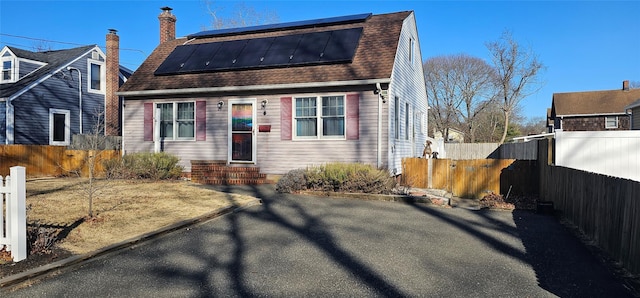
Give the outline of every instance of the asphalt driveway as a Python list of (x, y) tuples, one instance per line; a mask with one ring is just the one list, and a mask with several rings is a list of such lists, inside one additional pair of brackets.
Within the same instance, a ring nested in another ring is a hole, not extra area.
[(249, 186), (216, 189), (250, 194), (263, 200), (263, 204), (221, 217), (96, 259), (25, 288), (9, 293), (2, 293), (4, 297), (186, 297), (253, 296), (280, 297), (305, 296), (464, 297), (632, 297), (625, 287), (573, 236), (552, 217), (526, 212), (476, 211), (410, 204), (275, 194), (272, 186), (249, 187)]

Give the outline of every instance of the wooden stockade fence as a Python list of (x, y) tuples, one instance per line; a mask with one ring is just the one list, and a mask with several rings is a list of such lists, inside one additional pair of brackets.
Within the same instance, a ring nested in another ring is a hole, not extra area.
[(504, 170), (513, 164), (516, 161), (512, 159), (487, 159), (465, 160), (436, 159), (408, 158), (403, 160), (403, 174), (402, 179), (404, 184), (420, 188), (427, 188), (442, 189), (451, 193), (457, 197), (474, 198), (479, 199), (491, 192), (499, 194), (504, 187), (501, 188), (501, 179)]
[(536, 141), (529, 141), (531, 142), (511, 143), (500, 144), (496, 143), (444, 143), (444, 149), (447, 155), (439, 157), (455, 160), (497, 159), (537, 160), (538, 145)]
[(602, 249), (609, 253), (611, 257), (622, 264), (631, 272), (635, 274), (640, 274), (640, 182), (582, 171), (564, 167), (544, 165), (542, 169), (540, 195), (541, 200), (552, 201), (556, 210), (560, 211), (562, 215), (570, 221), (598, 245)]
[(111, 159), (120, 157), (120, 150), (101, 150), (97, 151), (85, 150), (69, 150), (63, 146), (29, 145), (0, 145), (0, 175), (7, 175), (10, 167), (17, 166), (21, 166), (25, 167), (29, 177), (62, 176), (75, 175), (79, 172), (82, 176), (86, 176), (88, 172), (86, 161), (88, 156), (96, 156), (96, 173), (104, 173), (101, 160)]

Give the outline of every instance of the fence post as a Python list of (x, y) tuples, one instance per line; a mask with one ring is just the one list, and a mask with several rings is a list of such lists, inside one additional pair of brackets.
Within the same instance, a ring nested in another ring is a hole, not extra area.
[(26, 180), (25, 167), (20, 166), (10, 167), (11, 184), (10, 187), (10, 192), (9, 216), (8, 220), (12, 221), (9, 223), (10, 232), (11, 254), (15, 263), (16, 262), (26, 259), (27, 255), (26, 224)]

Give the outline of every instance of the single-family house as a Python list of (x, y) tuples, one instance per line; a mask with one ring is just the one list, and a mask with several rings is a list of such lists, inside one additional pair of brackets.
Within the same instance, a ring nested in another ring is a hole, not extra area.
[(69, 145), (73, 134), (93, 134), (95, 129), (102, 120), (98, 121), (99, 117), (106, 117), (106, 135), (120, 135), (120, 100), (115, 93), (118, 87), (131, 75), (132, 71), (119, 65), (118, 51), (119, 45), (119, 38), (115, 30), (110, 30), (107, 35), (107, 53), (103, 52), (98, 45), (83, 46), (69, 49), (34, 52), (6, 45), (0, 52), (1, 67), (0, 84), (0, 144), (53, 145)]
[(631, 117), (630, 129), (635, 130), (640, 130), (640, 96), (637, 100), (625, 107), (625, 110), (630, 111)]
[[(410, 11), (376, 15), (364, 14), (250, 27), (205, 31), (179, 38), (175, 37), (176, 16), (166, 6), (159, 15), (161, 43), (117, 93), (124, 98), (123, 147), (125, 154), (136, 152), (167, 152), (176, 155), (194, 180), (204, 180), (207, 169), (250, 167), (259, 169), (259, 173), (281, 175), (290, 170), (330, 162), (361, 162), (388, 169), (393, 174), (402, 174), (401, 158), (421, 156), (427, 136), (427, 102), (415, 14)], [(222, 183), (244, 183), (225, 179)], [(230, 173), (228, 177), (243, 176)]]
[(566, 131), (596, 131), (619, 130), (630, 130), (630, 116), (627, 112), (627, 106), (640, 98), (640, 89), (629, 89), (629, 81), (624, 80), (622, 89), (613, 90), (578, 92), (558, 93), (553, 94), (552, 104), (549, 122), (551, 126), (549, 131), (552, 132), (559, 129)]

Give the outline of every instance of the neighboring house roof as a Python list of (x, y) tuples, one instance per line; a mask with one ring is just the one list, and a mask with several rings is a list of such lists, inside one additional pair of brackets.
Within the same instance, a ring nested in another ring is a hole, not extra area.
[(632, 109), (640, 107), (640, 98), (637, 100), (625, 107), (625, 110)]
[(47, 64), (17, 81), (13, 83), (8, 83), (0, 84), (0, 98), (10, 97), (12, 95), (35, 82), (42, 77), (55, 71), (96, 47), (96, 45), (89, 45), (70, 49), (39, 52), (33, 52), (8, 46), (9, 50), (19, 58), (22, 58), (47, 63)]
[(552, 106), (556, 116), (582, 116), (595, 115), (618, 114), (624, 114), (627, 106), (634, 101), (640, 99), (640, 89), (621, 90), (592, 91), (584, 92), (556, 93), (553, 94)]
[[(375, 15), (356, 22), (338, 22), (322, 24), (315, 26), (275, 26), (271, 29), (239, 32), (214, 35), (205, 32), (165, 42), (159, 45), (140, 67), (120, 89), (118, 95), (144, 95), (146, 91), (159, 90), (168, 93), (175, 92), (175, 89), (189, 89), (196, 92), (208, 89), (238, 87), (285, 85), (301, 85), (317, 83), (367, 81), (390, 79), (403, 22), (412, 12), (401, 12), (389, 14)], [(171, 53), (180, 45), (208, 44), (226, 41), (256, 39), (344, 29), (363, 28), (362, 34), (353, 57), (350, 63), (333, 63), (272, 67), (253, 68), (237, 70), (224, 70), (193, 73), (158, 75), (154, 74)]]

